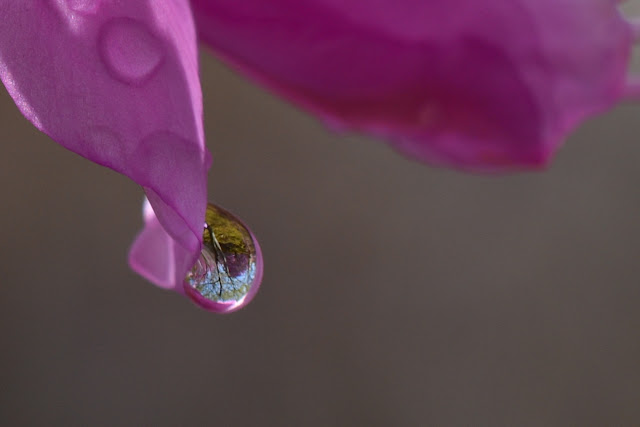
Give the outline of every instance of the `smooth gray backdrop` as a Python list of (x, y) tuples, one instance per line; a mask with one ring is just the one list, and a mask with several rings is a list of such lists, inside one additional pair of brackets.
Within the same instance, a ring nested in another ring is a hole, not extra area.
[(583, 126), (569, 140), (547, 172), (499, 177), (477, 176), (430, 168), (399, 156), (378, 140), (329, 134), (318, 122), (239, 78), (204, 54), (202, 64), (207, 140), (215, 159), (209, 180), (209, 197), (242, 217), (260, 238), (267, 269), (261, 293), (246, 310), (225, 317), (204, 312), (175, 294), (159, 290), (128, 270), (127, 250), (140, 226), (141, 189), (125, 178), (62, 149), (34, 129), (17, 110), (3, 88), (0, 94), (0, 281), (0, 425), (33, 425), (408, 426), (495, 426), (640, 425), (640, 223), (640, 107), (624, 106)]

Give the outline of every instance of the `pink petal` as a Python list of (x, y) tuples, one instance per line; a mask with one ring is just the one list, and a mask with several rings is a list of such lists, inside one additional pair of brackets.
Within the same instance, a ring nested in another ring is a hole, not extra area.
[(192, 254), (174, 240), (160, 224), (149, 202), (145, 200), (144, 209), (144, 216), (145, 226), (138, 236), (131, 248), (129, 258), (132, 269), (151, 282), (163, 288), (174, 290), (184, 294), (183, 282), (186, 274), (193, 264)]
[[(0, 0), (0, 77), (23, 114), (37, 127), (65, 147), (93, 161), (125, 174), (144, 187), (166, 232), (195, 260), (200, 249), (206, 202), (206, 173), (210, 157), (204, 145), (201, 92), (198, 74), (197, 46), (190, 8), (187, 0), (142, 1), (88, 0)], [(156, 262), (147, 274), (162, 286), (182, 288), (182, 282), (169, 285), (165, 267)], [(134, 264), (148, 256), (153, 249), (150, 244), (140, 243), (132, 260)], [(169, 236), (152, 236), (153, 232), (165, 233), (156, 223), (141, 236), (146, 243)], [(189, 267), (178, 263), (185, 273)], [(175, 277), (185, 277), (177, 271)]]
[(612, 106), (623, 94), (632, 38), (629, 24), (622, 19), (614, 0), (460, 0), (438, 1), (410, 0), (192, 0), (200, 37), (221, 56), (250, 77), (319, 116), (336, 129), (363, 131), (387, 138), (400, 150), (423, 161), (474, 170), (499, 170), (543, 166), (570, 131), (586, 117)]

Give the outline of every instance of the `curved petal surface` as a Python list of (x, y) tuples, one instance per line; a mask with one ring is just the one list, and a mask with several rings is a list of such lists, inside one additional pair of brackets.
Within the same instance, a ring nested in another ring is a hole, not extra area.
[(184, 293), (183, 281), (186, 273), (193, 265), (192, 254), (179, 244), (167, 233), (158, 220), (149, 201), (145, 200), (143, 210), (144, 227), (137, 237), (130, 250), (129, 257), (131, 268), (146, 279), (160, 287)]
[[(206, 199), (206, 172), (210, 161), (204, 145), (201, 92), (198, 71), (196, 36), (188, 0), (151, 1), (81, 0), (0, 0), (0, 77), (22, 113), (37, 127), (63, 146), (89, 159), (126, 175), (144, 187), (164, 229), (195, 260), (200, 251)], [(163, 276), (160, 270), (150, 276)], [(173, 285), (182, 290), (182, 282)]]
[(629, 24), (622, 19), (614, 0), (460, 0), (438, 1), (408, 0), (243, 0), (192, 0), (198, 31), (203, 41), (236, 68), (302, 107), (317, 114), (335, 129), (362, 131), (387, 138), (401, 151), (426, 162), (471, 170), (490, 171), (544, 166), (565, 137), (584, 117), (610, 107), (623, 94), (632, 36)]

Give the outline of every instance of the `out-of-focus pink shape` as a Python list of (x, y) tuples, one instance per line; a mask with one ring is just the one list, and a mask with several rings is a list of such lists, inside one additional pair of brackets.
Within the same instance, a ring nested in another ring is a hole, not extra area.
[(211, 48), (240, 71), (279, 94), (319, 116), (335, 129), (361, 131), (387, 138), (398, 150), (429, 163), (478, 171), (495, 171), (543, 167), (566, 137), (584, 118), (609, 108), (624, 95), (632, 38), (631, 26), (622, 18), (615, 0), (458, 0), (436, 1), (412, 0), (192, 0), (199, 35)]

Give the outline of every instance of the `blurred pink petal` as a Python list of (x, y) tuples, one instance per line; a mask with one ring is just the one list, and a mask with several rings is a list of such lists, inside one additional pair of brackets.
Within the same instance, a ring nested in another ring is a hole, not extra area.
[(632, 40), (630, 26), (621, 16), (614, 0), (460, 0), (438, 1), (408, 0), (191, 0), (200, 37), (221, 56), (245, 74), (306, 109), (318, 115), (336, 129), (362, 131), (388, 138), (397, 149), (418, 159), (436, 164), (483, 171), (544, 167), (565, 137), (586, 117), (609, 108), (626, 93), (626, 76)]
[[(181, 289), (183, 277), (200, 253), (202, 227), (206, 205), (206, 173), (210, 159), (204, 145), (201, 92), (199, 80), (196, 39), (188, 0), (142, 1), (90, 0), (0, 0), (0, 77), (22, 113), (37, 127), (63, 146), (89, 159), (126, 175), (144, 187), (162, 225), (150, 223), (132, 252), (132, 265), (146, 265), (145, 276), (161, 286)], [(160, 261), (171, 257), (164, 247), (154, 248), (152, 243), (164, 240), (174, 245), (174, 256), (189, 258), (189, 263), (182, 259), (174, 262), (175, 271), (171, 272)], [(157, 262), (148, 262), (152, 256), (159, 256)]]

